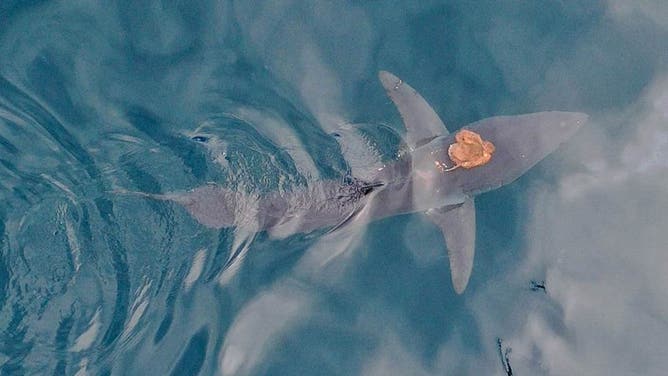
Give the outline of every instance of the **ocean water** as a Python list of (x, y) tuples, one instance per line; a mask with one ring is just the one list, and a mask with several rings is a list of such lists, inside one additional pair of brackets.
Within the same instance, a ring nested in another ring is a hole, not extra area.
[[(668, 7), (664, 1), (397, 1), (279, 0), (270, 2), (214, 1), (1, 1), (0, 8), (0, 375), (664, 375), (668, 366), (668, 100)], [(476, 198), (478, 227), (474, 270), (467, 290), (459, 296), (452, 289), (445, 246), (439, 231), (419, 214), (399, 216), (330, 233), (319, 231), (277, 239), (249, 228), (210, 229), (197, 222), (178, 204), (125, 193), (178, 194), (210, 183), (251, 192), (283, 190), (370, 171), (378, 162), (395, 158), (405, 128), (376, 78), (380, 69), (391, 71), (411, 84), (427, 99), (451, 130), (485, 117), (550, 110), (580, 111), (590, 114), (590, 122), (569, 142), (514, 183)]]

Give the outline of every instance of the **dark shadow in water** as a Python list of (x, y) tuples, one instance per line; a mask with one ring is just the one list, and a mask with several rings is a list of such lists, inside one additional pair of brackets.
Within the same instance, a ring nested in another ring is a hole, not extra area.
[(62, 148), (64, 152), (74, 157), (85, 170), (90, 177), (94, 179), (100, 177), (100, 172), (97, 168), (92, 157), (86, 150), (58, 119), (28, 95), (15, 86), (0, 74), (0, 93), (4, 93), (0, 99), (0, 105), (6, 106), (11, 112), (25, 116), (29, 115), (29, 123), (43, 128)]
[(143, 108), (136, 106), (130, 106), (127, 111), (127, 117), (130, 123), (138, 130), (146, 135), (160, 145), (169, 148), (172, 153), (181, 159), (184, 165), (189, 167), (192, 173), (198, 180), (202, 180), (206, 178), (207, 170), (206, 156), (198, 145), (188, 138), (175, 136), (164, 131), (165, 127), (162, 121), (155, 115)]
[(229, 258), (233, 242), (234, 232), (234, 228), (226, 228), (219, 231), (218, 236), (218, 244), (211, 260), (208, 264), (211, 265), (203, 279), (207, 283), (208, 283), (215, 279), (222, 271), (227, 263), (227, 259)]
[(111, 253), (112, 261), (112, 265), (116, 274), (116, 296), (113, 313), (111, 317), (111, 322), (104, 335), (101, 343), (102, 347), (107, 348), (116, 340), (122, 331), (124, 325), (128, 314), (130, 288), (129, 273), (129, 267), (127, 263), (127, 251), (115, 234), (118, 234), (117, 222), (113, 213), (113, 205), (111, 201), (105, 198), (97, 198), (95, 202), (101, 218), (105, 221), (108, 227), (108, 231), (104, 231), (104, 236)]
[(0, 343), (0, 352), (8, 357), (8, 361), (0, 367), (0, 374), (7, 375), (24, 374), (24, 360), (31, 351), (33, 347), (32, 341), (24, 342), (28, 328), (22, 322), (26, 314), (25, 310), (17, 304), (14, 304), (12, 308), (12, 316), (10, 321), (7, 325), (3, 336)]
[(55, 354), (57, 361), (53, 374), (54, 376), (65, 375), (67, 370), (68, 340), (71, 330), (75, 322), (75, 320), (71, 312), (61, 319), (56, 332), (55, 345)]
[(193, 376), (199, 374), (200, 371), (206, 357), (209, 337), (209, 331), (207, 327), (203, 327), (196, 334), (192, 336), (186, 348), (171, 374), (173, 376), (177, 376), (181, 375), (186, 376)]
[(6, 218), (4, 210), (0, 209), (0, 307), (4, 307), (7, 300), (8, 294), (8, 285), (10, 276), (10, 272), (8, 266), (6, 258), (8, 245), (7, 242), (7, 235), (5, 232), (5, 224)]
[(171, 326), (174, 316), (174, 311), (176, 299), (180, 291), (183, 284), (182, 278), (187, 271), (187, 264), (182, 264), (175, 276), (171, 287), (166, 298), (165, 307), (165, 312), (164, 317), (159, 326), (154, 336), (153, 343), (156, 344), (161, 341)]

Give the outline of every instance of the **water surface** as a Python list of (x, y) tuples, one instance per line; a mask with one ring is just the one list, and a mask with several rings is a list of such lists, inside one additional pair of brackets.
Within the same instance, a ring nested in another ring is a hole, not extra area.
[[(668, 7), (660, 1), (565, 1), (499, 2), (297, 1), (250, 2), (208, 1), (147, 2), (82, 0), (78, 1), (2, 1), (0, 13), (0, 374), (328, 375), (505, 375), (497, 338), (516, 375), (661, 375), (668, 366), (667, 229), (668, 139)], [(380, 69), (391, 70), (421, 92), (452, 130), (484, 117), (550, 110), (582, 111), (591, 114), (591, 122), (575, 139), (515, 183), (477, 198), (478, 233), (474, 271), (466, 292), (460, 296), (452, 290), (444, 245), (438, 230), (419, 215), (406, 215), (330, 233), (323, 231), (275, 239), (247, 228), (213, 230), (200, 225), (177, 204), (118, 193), (123, 190), (151, 193), (184, 192), (211, 182), (250, 193), (292, 189), (323, 179), (344, 179), (397, 156), (404, 125), (375, 77)], [(533, 292), (531, 281), (546, 285)]]

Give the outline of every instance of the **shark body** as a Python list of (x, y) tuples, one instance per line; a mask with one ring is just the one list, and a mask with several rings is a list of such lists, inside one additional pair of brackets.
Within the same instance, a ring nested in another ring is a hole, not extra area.
[(222, 228), (234, 226), (248, 226), (257, 231), (267, 231), (272, 235), (280, 237), (296, 233), (305, 233), (321, 228), (337, 228), (361, 216), (369, 220), (376, 220), (391, 216), (418, 212), (423, 213), (441, 230), (446, 242), (454, 290), (459, 294), (465, 290), (472, 270), (475, 246), (475, 213), (474, 196), (512, 182), (570, 138), (587, 119), (587, 115), (573, 112), (547, 112), (489, 118), (464, 126), (494, 143), (496, 150), (489, 163), (474, 168), (446, 170), (454, 165), (448, 155), (448, 147), (455, 142), (455, 135), (449, 133), (442, 121), (425, 100), (410, 86), (389, 72), (380, 71), (379, 78), (388, 95), (398, 109), (406, 129), (405, 139), (410, 150), (408, 157), (386, 166), (369, 181), (353, 178), (344, 183), (338, 180), (324, 180), (287, 192), (276, 192), (260, 195), (237, 192), (214, 185), (207, 185), (182, 194), (146, 195), (154, 198), (177, 202), (202, 224), (212, 228)]

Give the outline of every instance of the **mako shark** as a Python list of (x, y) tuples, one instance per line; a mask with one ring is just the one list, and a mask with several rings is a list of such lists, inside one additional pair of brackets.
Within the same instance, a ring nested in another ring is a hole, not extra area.
[[(397, 107), (406, 128), (405, 140), (409, 149), (408, 158), (393, 162), (378, 171), (372, 179), (323, 180), (285, 192), (272, 192), (265, 194), (254, 194), (235, 191), (215, 185), (202, 186), (186, 193), (144, 196), (156, 199), (174, 201), (181, 205), (196, 219), (205, 226), (218, 229), (235, 226), (249, 226), (254, 231), (268, 231), (270, 235), (281, 237), (297, 233), (306, 233), (322, 228), (336, 229), (363, 216), (370, 221), (408, 213), (424, 213), (429, 220), (439, 227), (445, 239), (454, 291), (459, 294), (463, 293), (468, 283), (473, 264), (476, 234), (474, 196), (511, 183), (569, 139), (588, 118), (587, 114), (571, 112), (546, 112), (488, 118), (468, 125), (455, 134), (450, 134), (437, 114), (413, 88), (389, 72), (381, 71), (378, 76), (388, 96)], [(477, 162), (466, 161), (461, 155), (461, 140), (472, 137), (473, 147), (479, 139)]]

